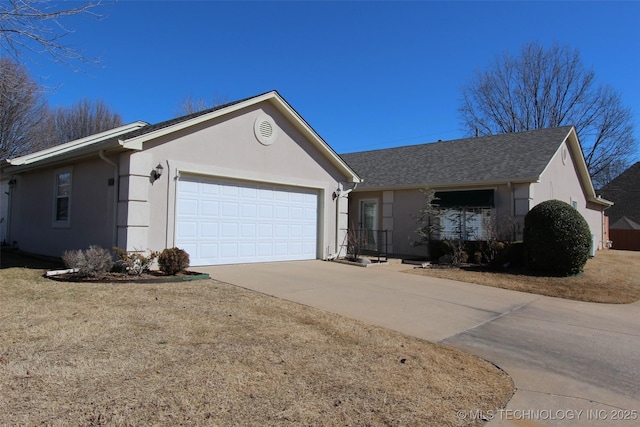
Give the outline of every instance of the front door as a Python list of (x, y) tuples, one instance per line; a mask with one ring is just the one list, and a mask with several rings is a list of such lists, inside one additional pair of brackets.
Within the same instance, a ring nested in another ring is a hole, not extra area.
[(377, 250), (377, 238), (376, 234), (378, 227), (378, 204), (377, 200), (362, 200), (360, 203), (360, 220), (361, 228), (360, 232), (361, 244), (362, 249), (367, 250)]

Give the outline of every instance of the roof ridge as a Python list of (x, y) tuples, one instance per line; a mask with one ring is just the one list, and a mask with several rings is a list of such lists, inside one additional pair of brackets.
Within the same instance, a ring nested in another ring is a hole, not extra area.
[(448, 140), (441, 140), (430, 142), (396, 146), (369, 150), (349, 152), (340, 155), (344, 155), (387, 151), (413, 147), (430, 146), (438, 144), (445, 144), (456, 143), (464, 141), (477, 141), (512, 136), (522, 136), (531, 133), (538, 133), (546, 131), (552, 131), (564, 129), (570, 129), (574, 125), (565, 125), (563, 126), (559, 126), (547, 128), (534, 129), (520, 132), (511, 132), (487, 135), (479, 136), (473, 136)]

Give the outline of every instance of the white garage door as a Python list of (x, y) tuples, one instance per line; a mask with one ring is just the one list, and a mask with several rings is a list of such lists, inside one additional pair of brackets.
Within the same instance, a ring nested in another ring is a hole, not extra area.
[(316, 258), (318, 219), (317, 192), (313, 190), (274, 186), (255, 183), (214, 180), (208, 181), (201, 179), (181, 177), (178, 186), (176, 225), (176, 246), (189, 252), (191, 266), (312, 259)]

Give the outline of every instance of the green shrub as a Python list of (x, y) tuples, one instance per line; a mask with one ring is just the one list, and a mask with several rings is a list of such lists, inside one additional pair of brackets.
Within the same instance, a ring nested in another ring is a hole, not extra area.
[(152, 250), (148, 256), (138, 252), (128, 252), (118, 247), (113, 247), (113, 252), (118, 256), (119, 260), (117, 266), (120, 270), (124, 270), (129, 274), (139, 276), (143, 273), (149, 271), (153, 262), (158, 256), (158, 252), (153, 251)]
[(161, 252), (158, 258), (158, 264), (161, 271), (168, 275), (174, 275), (186, 269), (189, 265), (190, 260), (188, 253), (181, 249), (175, 247), (165, 249)]
[(87, 250), (81, 250), (65, 251), (62, 257), (63, 261), (68, 268), (77, 269), (77, 274), (82, 277), (103, 278), (111, 269), (113, 265), (112, 257), (108, 250), (92, 244)]
[(509, 263), (510, 266), (519, 267), (525, 267), (525, 259), (524, 242), (519, 241), (517, 242), (513, 242), (506, 247), (505, 261)]
[(526, 265), (529, 269), (543, 273), (561, 276), (575, 275), (583, 271), (584, 266), (587, 262), (592, 241), (590, 230), (586, 221), (579, 212), (568, 204), (558, 200), (549, 200), (535, 206), (525, 217), (524, 232), (524, 248)]
[(450, 240), (432, 240), (428, 243), (429, 245), (429, 256), (430, 260), (435, 261), (439, 260), (443, 256), (452, 254), (453, 250)]

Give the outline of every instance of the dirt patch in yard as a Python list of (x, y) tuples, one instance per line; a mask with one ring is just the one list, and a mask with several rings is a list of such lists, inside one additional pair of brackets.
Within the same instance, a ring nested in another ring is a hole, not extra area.
[(444, 425), (480, 425), (484, 423), (458, 414), (484, 413), (504, 406), (514, 391), (510, 377), (491, 364), (457, 350), (211, 280), (158, 284), (99, 284), (56, 282), (42, 278), (42, 270), (13, 267), (0, 270), (0, 335), (3, 341), (0, 350), (0, 425), (297, 425)]
[(597, 252), (596, 256), (588, 260), (583, 274), (571, 277), (549, 277), (528, 275), (523, 272), (515, 271), (500, 272), (483, 270), (476, 267), (454, 268), (418, 268), (404, 270), (408, 273), (442, 278), (555, 297), (582, 301), (602, 303), (631, 303), (640, 299), (640, 252), (611, 250), (603, 250)]

